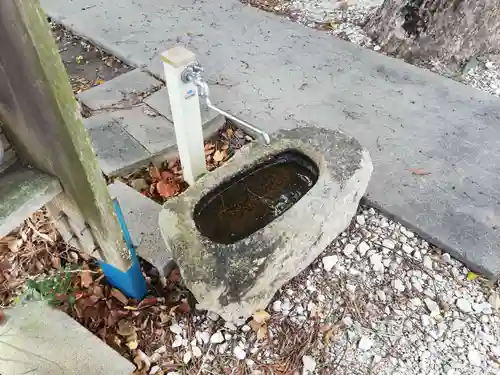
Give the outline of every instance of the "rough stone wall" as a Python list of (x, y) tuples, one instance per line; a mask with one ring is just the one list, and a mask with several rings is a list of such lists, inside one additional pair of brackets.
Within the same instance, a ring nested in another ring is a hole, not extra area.
[(500, 49), (500, 2), (496, 0), (480, 0), (476, 1), (454, 0), (385, 0), (382, 6), (366, 25), (365, 30), (371, 37), (375, 39), (385, 52), (412, 62), (434, 58), (451, 65), (461, 65), (472, 57), (484, 54), (498, 53)]

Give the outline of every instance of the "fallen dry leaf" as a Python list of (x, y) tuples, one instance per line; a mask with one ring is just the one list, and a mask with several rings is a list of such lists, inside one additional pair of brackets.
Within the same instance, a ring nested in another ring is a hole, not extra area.
[(216, 150), (213, 156), (213, 160), (216, 162), (220, 162), (224, 160), (225, 156), (227, 155), (224, 151), (220, 150)]
[(179, 282), (181, 279), (181, 274), (179, 268), (175, 267), (170, 273), (167, 278), (169, 282)]
[(262, 324), (266, 322), (270, 319), (270, 316), (268, 312), (263, 310), (264, 311), (257, 311), (257, 312), (253, 314), (253, 319), (257, 322), (261, 324)]
[(266, 339), (267, 337), (268, 332), (267, 325), (266, 326), (265, 324), (261, 326), (257, 332), (257, 339), (258, 341)]
[(152, 178), (156, 180), (160, 180), (161, 178), (161, 173), (158, 167), (153, 166), (149, 168), (149, 173)]
[(166, 182), (167, 181), (170, 179), (175, 177), (175, 176), (172, 172), (168, 171), (162, 171), (161, 174), (161, 179)]
[(414, 175), (428, 175), (432, 173), (428, 172), (421, 168), (409, 168), (408, 171), (409, 171)]
[(118, 334), (123, 337), (127, 337), (133, 335), (136, 331), (136, 329), (130, 321), (123, 319), (118, 322), (117, 331)]
[(93, 281), (92, 275), (90, 271), (91, 270), (85, 269), (87, 270), (83, 270), (80, 274), (81, 282), (81, 286), (84, 288), (88, 288), (92, 285)]
[(248, 324), (254, 332), (258, 332), (260, 328), (261, 328), (263, 324), (265, 324), (266, 323), (261, 323), (253, 319)]
[(178, 191), (178, 185), (176, 184), (168, 183), (164, 181), (159, 181), (156, 186), (158, 192), (160, 196), (167, 198), (172, 196), (176, 194)]
[(128, 303), (128, 299), (122, 292), (115, 288), (113, 288), (110, 295), (119, 301), (124, 305), (127, 305)]
[(15, 239), (8, 242), (8, 247), (11, 252), (16, 253), (18, 252), (20, 248), (23, 244), (23, 240), (21, 239)]
[(129, 349), (133, 350), (137, 349), (138, 345), (138, 344), (137, 340), (133, 340), (126, 342), (125, 346), (126, 345)]

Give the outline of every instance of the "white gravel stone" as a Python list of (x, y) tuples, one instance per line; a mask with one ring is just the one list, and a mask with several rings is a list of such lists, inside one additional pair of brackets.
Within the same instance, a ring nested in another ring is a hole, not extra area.
[(432, 259), (428, 256), (427, 255), (423, 257), (423, 263), (424, 267), (430, 270), (434, 269), (433, 268), (433, 263)]
[(332, 256), (327, 256), (322, 258), (323, 268), (328, 272), (337, 264), (338, 260), (338, 256), (334, 255), (330, 255)]
[(464, 329), (466, 325), (463, 321), (459, 319), (455, 319), (452, 324), (451, 326), (451, 330), (455, 332), (456, 331), (460, 331)]
[(347, 327), (351, 327), (353, 325), (353, 321), (351, 317), (347, 316), (342, 319), (342, 323)]
[(357, 248), (358, 252), (361, 256), (364, 256), (370, 248), (370, 246), (364, 241), (360, 243)]
[(358, 349), (364, 351), (370, 350), (373, 345), (373, 341), (367, 336), (362, 336), (358, 343)]
[(244, 325), (241, 327), (241, 331), (245, 332), (245, 333), (250, 331), (251, 329), (248, 325)]
[(246, 352), (240, 345), (234, 347), (233, 352), (234, 356), (239, 360), (242, 360), (246, 358)]
[(351, 257), (351, 256), (354, 252), (356, 249), (355, 245), (350, 243), (344, 247), (343, 254), (347, 257)]
[(456, 304), (460, 311), (464, 313), (468, 313), (472, 312), (472, 306), (470, 301), (468, 300), (463, 298), (459, 298), (456, 302)]
[(183, 342), (183, 339), (181, 335), (176, 335), (172, 344), (172, 347), (175, 348), (182, 346)]
[(192, 346), (192, 352), (194, 356), (194, 357), (198, 358), (202, 356), (203, 354), (200, 348), (196, 346)]
[(393, 240), (389, 239), (384, 239), (382, 243), (382, 246), (388, 249), (392, 249), (391, 250), (395, 248), (395, 244)]
[(392, 283), (393, 288), (399, 292), (404, 292), (405, 288), (405, 286), (401, 280), (399, 279), (394, 279)]
[(370, 262), (375, 272), (382, 272), (384, 271), (384, 267), (382, 261), (382, 255), (378, 254), (374, 254), (370, 256)]
[(313, 375), (316, 368), (316, 363), (315, 359), (312, 356), (306, 355), (302, 357), (302, 362), (303, 366), (302, 375)]
[(212, 335), (210, 339), (210, 343), (215, 344), (219, 344), (223, 342), (224, 342), (224, 337), (221, 331), (218, 331)]
[(430, 316), (434, 318), (435, 317), (440, 314), (440, 309), (438, 304), (434, 301), (428, 298), (427, 297), (424, 301), (425, 304), (430, 313)]
[(210, 311), (208, 312), (207, 313), (207, 317), (211, 320), (215, 322), (219, 320), (220, 316), (217, 313)]
[(188, 352), (184, 353), (183, 357), (183, 361), (186, 365), (187, 364), (191, 361), (192, 357), (192, 352), (190, 351), (186, 351)]
[(364, 226), (366, 224), (365, 217), (362, 215), (357, 215), (356, 218), (357, 223), (361, 226)]
[(183, 331), (181, 327), (177, 324), (174, 324), (169, 327), (169, 328), (171, 332), (178, 335), (182, 335)]
[(276, 300), (273, 304), (272, 309), (273, 307), (273, 311), (278, 312), (280, 312), (281, 311), (282, 303), (280, 300)]
[(414, 248), (407, 244), (403, 244), (402, 246), (402, 250), (407, 254), (410, 255), (414, 250)]
[(474, 349), (472, 349), (468, 351), (467, 357), (471, 365), (479, 367), (480, 365), (481, 367), (482, 360), (482, 356), (480, 352)]

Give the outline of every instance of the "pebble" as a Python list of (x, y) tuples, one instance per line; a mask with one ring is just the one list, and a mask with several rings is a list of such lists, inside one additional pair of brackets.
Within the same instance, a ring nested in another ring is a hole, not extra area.
[(358, 348), (359, 350), (366, 351), (370, 349), (373, 345), (373, 341), (367, 336), (362, 336), (360, 340), (359, 339)]
[(364, 226), (366, 224), (365, 217), (362, 215), (357, 215), (356, 218), (357, 223), (361, 226)]
[(350, 257), (354, 252), (356, 249), (355, 245), (350, 243), (344, 247), (343, 253), (346, 257)]
[(241, 327), (241, 331), (245, 332), (245, 333), (250, 331), (251, 329), (248, 325), (244, 325)]
[(459, 319), (455, 319), (452, 324), (451, 326), (451, 330), (454, 331), (461, 331), (467, 325), (463, 321)]
[(240, 346), (238, 345), (234, 347), (233, 352), (234, 356), (239, 360), (242, 360), (246, 358), (246, 351)]
[(334, 255), (330, 255), (332, 256), (327, 256), (322, 258), (323, 268), (328, 272), (337, 264), (338, 260), (338, 256)]
[(430, 270), (434, 269), (433, 268), (433, 263), (432, 259), (428, 256), (427, 255), (423, 257), (423, 263), (424, 267)]
[(221, 331), (218, 331), (212, 335), (210, 339), (210, 343), (215, 344), (219, 344), (223, 342), (224, 342), (224, 337)]
[(174, 324), (169, 327), (169, 328), (172, 333), (179, 335), (181, 335), (183, 331), (181, 327), (179, 325), (175, 324)]
[(407, 244), (403, 244), (402, 246), (402, 250), (407, 254), (409, 255), (414, 251), (413, 247), (412, 247)]
[(434, 318), (435, 317), (440, 314), (440, 309), (438, 304), (434, 301), (428, 298), (427, 297), (424, 301), (425, 304), (430, 313), (430, 316)]
[(156, 365), (152, 366), (149, 372), (149, 375), (154, 375), (160, 371), (161, 370), (160, 366)]
[(276, 300), (273, 304), (272, 306), (273, 310), (273, 311), (278, 312), (280, 312), (281, 311), (282, 303), (280, 300)]
[(353, 325), (353, 321), (351, 317), (347, 316), (342, 319), (342, 323), (347, 327), (351, 327)]
[(482, 357), (478, 350), (472, 349), (468, 351), (467, 358), (469, 361), (471, 365), (479, 367), (480, 365), (481, 367)]
[(202, 356), (202, 352), (200, 348), (196, 346), (192, 346), (192, 352), (194, 356), (198, 358)]
[(394, 289), (400, 292), (404, 292), (405, 288), (404, 284), (403, 283), (400, 279), (395, 279), (394, 281), (393, 279), (392, 285)]
[(302, 370), (302, 375), (313, 375), (316, 368), (316, 362), (314, 358), (312, 356), (304, 355), (302, 358), (303, 369)]
[(223, 343), (218, 346), (218, 350), (219, 354), (223, 354), (227, 351), (228, 347), (229, 344), (226, 342), (224, 343)]
[(175, 348), (182, 346), (183, 342), (183, 340), (182, 336), (178, 335), (176, 335), (172, 344), (172, 347)]
[(364, 241), (360, 243), (357, 248), (358, 251), (361, 256), (364, 256), (370, 248), (370, 246)]
[(392, 240), (388, 239), (384, 239), (382, 243), (382, 246), (388, 249), (392, 249), (391, 250), (395, 248), (395, 244)]
[(375, 272), (382, 272), (384, 271), (384, 267), (382, 261), (382, 255), (378, 254), (374, 254), (370, 256), (370, 262)]
[(215, 322), (219, 320), (220, 316), (217, 313), (210, 311), (207, 313), (207, 317), (211, 320)]
[(187, 364), (191, 361), (192, 357), (192, 352), (190, 351), (186, 351), (188, 352), (184, 353), (183, 357), (183, 361), (186, 365)]
[(472, 307), (470, 301), (467, 301), (469, 300), (463, 298), (459, 298), (456, 302), (456, 304), (460, 311), (461, 311), (464, 313), (468, 313), (472, 312)]

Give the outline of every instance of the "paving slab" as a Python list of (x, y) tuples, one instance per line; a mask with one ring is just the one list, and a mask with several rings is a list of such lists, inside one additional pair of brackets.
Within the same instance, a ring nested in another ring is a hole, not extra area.
[[(144, 104), (145, 103), (152, 108), (157, 111), (173, 123), (173, 118), (169, 101), (168, 91), (167, 88), (163, 88), (156, 92), (144, 100)], [(210, 109), (202, 102), (200, 102), (200, 108), (202, 123), (204, 128), (208, 128), (212, 127), (213, 123), (223, 124), (225, 121), (224, 117), (220, 115), (214, 111)]]
[(167, 248), (161, 236), (158, 223), (158, 217), (162, 206), (150, 199), (144, 196), (129, 186), (118, 181), (108, 186), (111, 196), (117, 198), (124, 214), (125, 219), (138, 255), (149, 262), (158, 269), (162, 276), (167, 275), (170, 270), (172, 258), (171, 252), (167, 250)]
[(97, 110), (114, 107), (120, 107), (137, 104), (142, 101), (144, 94), (152, 91), (162, 86), (162, 82), (154, 78), (149, 74), (139, 69), (135, 69), (112, 79), (98, 86), (96, 86), (77, 95), (78, 100), (92, 110)]
[(59, 180), (36, 169), (25, 167), (17, 164), (12, 166), (8, 169), (0, 173), (0, 237), (7, 235), (19, 225), (30, 215), (49, 202), (62, 191)]
[(100, 164), (103, 173), (109, 176), (121, 174), (146, 161), (152, 156), (141, 143), (129, 134), (122, 126), (123, 119), (117, 116), (112, 112), (108, 112), (95, 115), (89, 118), (85, 119), (84, 124), (87, 129), (95, 152)]
[(176, 141), (173, 123), (169, 121), (162, 116), (154, 116), (150, 115), (151, 111), (148, 111), (148, 106), (142, 105), (130, 109), (113, 112), (112, 117), (118, 121), (122, 127), (146, 148), (151, 154), (164, 153), (168, 152), (176, 146)]
[[(369, 202), (452, 254), (476, 271), (492, 276), (500, 272), (500, 163), (500, 100), (470, 87), (372, 51), (365, 50), (320, 31), (314, 30), (232, 0), (187, 3), (182, 0), (151, 0), (146, 3), (135, 0), (123, 0), (119, 4), (89, 0), (41, 0), (42, 5), (49, 16), (127, 62), (161, 77), (163, 73), (159, 55), (176, 44), (186, 45), (205, 67), (205, 74), (211, 86), (220, 86), (224, 89), (212, 99), (215, 103), (270, 133), (282, 128), (313, 125), (342, 130), (355, 137), (370, 151), (374, 166), (374, 173), (366, 197)], [(409, 168), (424, 168), (430, 175), (414, 175)]]
[(108, 346), (84, 327), (63, 312), (52, 308), (45, 302), (32, 302), (6, 311), (6, 322), (0, 325), (0, 374), (5, 375), (19, 375), (24, 374), (45, 375), (131, 375), (136, 367)]

